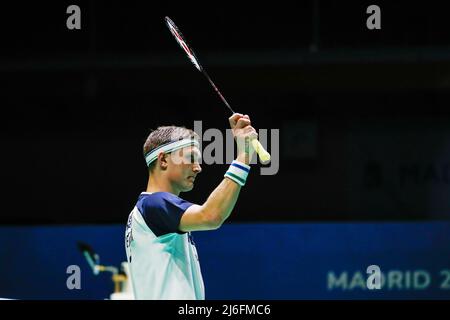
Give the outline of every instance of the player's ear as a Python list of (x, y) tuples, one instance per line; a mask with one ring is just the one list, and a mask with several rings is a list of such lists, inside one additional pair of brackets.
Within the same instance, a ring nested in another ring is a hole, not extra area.
[(161, 169), (162, 170), (166, 170), (168, 166), (168, 154), (162, 152), (158, 154), (158, 164)]

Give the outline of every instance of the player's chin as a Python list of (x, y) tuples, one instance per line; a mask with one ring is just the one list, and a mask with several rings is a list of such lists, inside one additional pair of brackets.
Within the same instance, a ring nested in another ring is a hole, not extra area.
[(188, 181), (188, 182), (184, 184), (183, 189), (184, 192), (191, 191), (194, 187), (194, 182), (190, 181)]

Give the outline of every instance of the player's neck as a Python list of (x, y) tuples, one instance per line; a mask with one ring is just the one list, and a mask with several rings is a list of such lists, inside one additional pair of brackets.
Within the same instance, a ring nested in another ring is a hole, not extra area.
[(148, 180), (146, 192), (152, 193), (155, 192), (168, 192), (174, 194), (178, 197), (180, 192), (173, 187), (169, 182), (163, 179), (155, 179), (154, 177), (150, 176)]

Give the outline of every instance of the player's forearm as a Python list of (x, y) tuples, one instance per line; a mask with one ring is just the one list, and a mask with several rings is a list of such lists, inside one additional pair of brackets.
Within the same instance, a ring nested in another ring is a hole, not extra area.
[(223, 180), (210, 195), (207, 200), (203, 205), (204, 211), (209, 213), (214, 221), (216, 221), (219, 226), (228, 218), (232, 211), (236, 203), (241, 187), (236, 183), (228, 178), (224, 178)]
[[(206, 212), (208, 212), (213, 215), (214, 220), (221, 224), (229, 217), (235, 205), (239, 195), (241, 187), (238, 183), (228, 178), (224, 178), (224, 179), (216, 188), (210, 195), (207, 200), (203, 206)], [(236, 159), (238, 161), (249, 165), (250, 160), (248, 156), (243, 155), (239, 155)]]

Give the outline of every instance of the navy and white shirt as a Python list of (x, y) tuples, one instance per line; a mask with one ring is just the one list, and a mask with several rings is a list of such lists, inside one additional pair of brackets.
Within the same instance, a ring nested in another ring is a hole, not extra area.
[(192, 300), (205, 300), (205, 291), (198, 258), (197, 252), (190, 233), (186, 233), (179, 230), (179, 226), (182, 215), (193, 204), (167, 192), (158, 192), (152, 193), (142, 192), (128, 219), (125, 235), (125, 245), (135, 299)]

